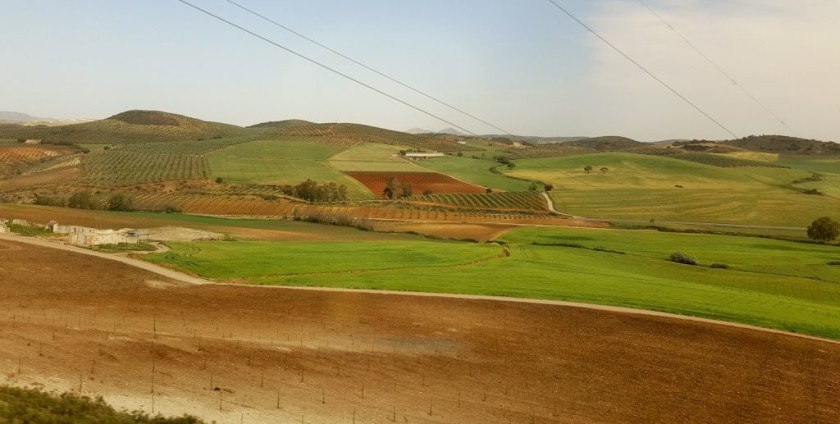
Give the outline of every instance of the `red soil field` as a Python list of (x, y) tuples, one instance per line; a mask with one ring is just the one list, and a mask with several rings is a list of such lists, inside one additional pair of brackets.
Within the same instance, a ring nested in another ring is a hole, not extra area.
[(0, 240), (3, 262), (0, 266), (0, 384), (25, 385), (100, 395), (116, 406), (175, 415), (189, 413), (222, 423), (508, 423), (635, 422), (655, 423), (764, 422), (840, 423), (840, 344), (774, 333), (679, 319), (550, 305), (486, 300), (212, 285), (189, 285), (106, 259)]
[(348, 175), (364, 184), (375, 195), (382, 196), (385, 187), (389, 178), (395, 178), (401, 183), (410, 183), (415, 194), (421, 194), (428, 190), (435, 194), (448, 193), (485, 193), (485, 188), (457, 180), (449, 176), (443, 174), (432, 172), (360, 172), (344, 172)]

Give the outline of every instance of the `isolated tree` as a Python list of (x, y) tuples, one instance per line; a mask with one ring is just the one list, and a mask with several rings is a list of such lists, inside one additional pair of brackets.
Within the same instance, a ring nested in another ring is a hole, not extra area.
[(819, 217), (813, 221), (811, 225), (807, 229), (807, 234), (810, 239), (824, 243), (834, 241), (840, 234), (840, 224), (829, 217)]
[(544, 190), (545, 192), (549, 192), (553, 190), (553, 188), (554, 188), (552, 184), (545, 184), (544, 186)]
[(383, 195), (389, 199), (393, 199), (397, 194), (397, 190), (399, 186), (399, 181), (395, 177), (391, 177), (386, 180), (386, 185), (383, 191)]
[(600, 171), (605, 174), (609, 171), (609, 168), (607, 167), (603, 167), (599, 169), (601, 170)]
[(584, 167), (584, 171), (587, 173), (590, 173), (592, 171), (593, 167), (590, 165), (588, 165)]
[(485, 190), (486, 194), (491, 194), (493, 191), (494, 190), (490, 187), (486, 187)]

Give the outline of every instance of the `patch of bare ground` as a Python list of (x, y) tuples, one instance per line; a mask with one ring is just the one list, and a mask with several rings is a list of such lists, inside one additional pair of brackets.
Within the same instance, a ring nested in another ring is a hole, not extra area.
[(707, 323), (539, 304), (362, 293), (326, 292), (254, 287), (188, 285), (105, 259), (0, 240), (0, 383), (36, 386), (102, 396), (116, 406), (177, 415), (189, 413), (222, 423), (391, 423), (738, 422), (840, 422), (840, 344)]

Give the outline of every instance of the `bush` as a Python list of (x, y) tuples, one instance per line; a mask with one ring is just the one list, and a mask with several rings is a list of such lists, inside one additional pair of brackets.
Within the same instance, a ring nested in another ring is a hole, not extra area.
[(833, 266), (840, 266), (840, 260), (834, 260), (836, 261), (831, 261), (827, 263), (828, 265)]
[(97, 205), (90, 191), (79, 191), (74, 193), (69, 197), (67, 202), (67, 206), (71, 208), (84, 209), (97, 209)]
[(729, 269), (729, 266), (725, 264), (716, 263), (711, 265), (710, 264), (710, 268), (719, 269)]
[(112, 211), (133, 211), (133, 198), (126, 194), (121, 193), (117, 193), (110, 196), (108, 202), (108, 209)]
[(693, 265), (698, 265), (696, 258), (684, 252), (677, 251), (673, 253), (669, 256), (669, 261), (682, 264)]
[(67, 393), (56, 395), (45, 393), (37, 390), (6, 387), (0, 387), (0, 423), (53, 423), (57, 424), (70, 423), (87, 424), (99, 423), (130, 424), (197, 424), (205, 422), (198, 418), (186, 415), (179, 417), (167, 418), (159, 415), (151, 416), (139, 411), (130, 412), (118, 411), (106, 404), (101, 397), (93, 398)]
[(65, 206), (66, 202), (64, 198), (57, 196), (50, 196), (36, 195), (35, 199), (34, 204), (44, 206)]

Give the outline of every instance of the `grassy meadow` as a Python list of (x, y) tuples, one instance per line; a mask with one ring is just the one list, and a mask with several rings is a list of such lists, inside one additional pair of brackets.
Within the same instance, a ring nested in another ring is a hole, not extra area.
[[(840, 259), (838, 247), (746, 237), (665, 233), (651, 231), (521, 228), (502, 236), (507, 245), (432, 241), (419, 239), (390, 242), (334, 242), (270, 243), (220, 242), (172, 243), (170, 252), (148, 256), (149, 261), (177, 266), (191, 273), (221, 280), (255, 284), (360, 288), (472, 294), (563, 300), (639, 308), (734, 321), (840, 339), (840, 266), (827, 264)], [(677, 249), (696, 256), (700, 266), (678, 264), (666, 260)], [(711, 268), (711, 264), (726, 265), (729, 269)]]
[(259, 140), (232, 146), (211, 153), (208, 157), (210, 172), (213, 178), (222, 177), (226, 182), (246, 184), (281, 184), (295, 185), (307, 179), (311, 179), (320, 182), (333, 182), (347, 186), (349, 198), (369, 198), (370, 194), (364, 186), (330, 166), (326, 159), (343, 151), (345, 147), (330, 144), (296, 140), (292, 141), (280, 140)]
[[(558, 210), (581, 216), (642, 220), (695, 221), (782, 226), (805, 226), (818, 216), (828, 215), (840, 220), (840, 198), (804, 194), (788, 187), (793, 181), (811, 176), (812, 172), (801, 169), (750, 167), (723, 168), (664, 157), (622, 153), (599, 153), (593, 154), (517, 160), (515, 169), (503, 171), (508, 175), (552, 183), (555, 189), (551, 194)], [(594, 167), (591, 173), (583, 172), (586, 165)], [(829, 185), (830, 180), (814, 184)], [(606, 172), (599, 171), (603, 167), (609, 168)]]
[(411, 162), (397, 157), (400, 151), (408, 148), (404, 147), (375, 143), (360, 143), (329, 158), (329, 163), (331, 167), (340, 171), (374, 171), (385, 172), (389, 171), (400, 172), (416, 172), (423, 171)]
[(503, 167), (499, 163), (489, 159), (472, 158), (466, 155), (462, 157), (445, 155), (445, 157), (419, 161), (418, 165), (433, 171), (449, 175), (453, 177), (476, 185), (493, 188), (494, 190), (513, 191), (527, 191), (530, 185), (529, 182), (506, 177), (502, 175), (489, 172), (492, 167)]

